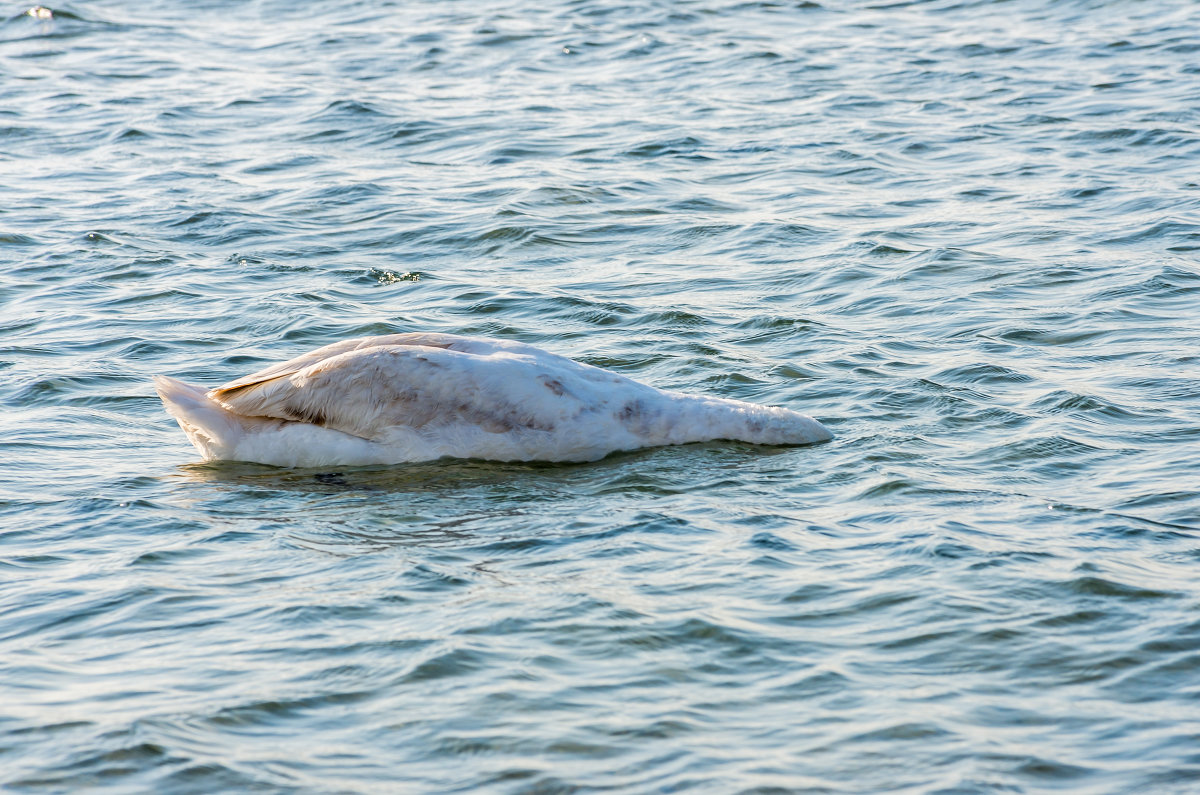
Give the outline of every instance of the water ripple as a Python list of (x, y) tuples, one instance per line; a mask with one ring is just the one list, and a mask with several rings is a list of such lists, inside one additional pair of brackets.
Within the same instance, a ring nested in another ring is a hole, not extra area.
[[(0, 786), (15, 791), (411, 791), (1186, 792), (1200, 780), (1193, 672), (1200, 658), (1196, 396), (1199, 116), (1194, 4), (956, 0), (787, 4), (733, 0), (402, 5), (151, 0), (132, 10), (112, 3), (12, 10), (0, 22), (0, 170), (6, 190), (0, 224), (0, 698)], [(157, 372), (213, 384), (337, 338), (412, 330), (476, 333), (526, 341), (669, 388), (796, 407), (829, 423), (838, 439), (814, 450), (716, 443), (622, 454), (581, 466), (437, 462), (409, 467), (286, 471), (242, 463), (200, 464), (148, 386)]]

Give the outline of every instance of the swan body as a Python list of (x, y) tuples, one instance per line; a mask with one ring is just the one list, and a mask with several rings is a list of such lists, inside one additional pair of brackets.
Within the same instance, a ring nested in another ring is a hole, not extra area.
[(829, 440), (832, 433), (812, 418), (786, 409), (662, 390), (522, 343), (431, 333), (406, 333), (341, 341), (210, 390), (160, 375), (154, 378), (158, 395), (205, 460), (240, 460), (287, 467), (390, 464), (450, 457), (516, 461), (590, 461), (619, 450), (720, 439), (767, 444), (805, 444)]

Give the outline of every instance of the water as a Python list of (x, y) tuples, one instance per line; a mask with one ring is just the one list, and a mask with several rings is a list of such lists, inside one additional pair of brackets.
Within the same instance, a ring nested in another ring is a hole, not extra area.
[[(1200, 401), (1197, 397), (1200, 331), (1200, 7), (1186, 0), (1009, 2), (448, 2), (98, 1), (36, 11), (9, 4), (0, 27), (0, 789), (15, 792), (628, 792), (1179, 793), (1200, 791)], [(412, 329), (482, 334), (531, 342), (663, 387), (787, 406), (822, 419), (838, 438), (810, 449), (716, 443), (623, 454), (578, 467), (448, 462), (390, 468), (297, 472), (244, 464), (203, 465), (152, 393), (155, 372), (212, 385), (341, 337)]]

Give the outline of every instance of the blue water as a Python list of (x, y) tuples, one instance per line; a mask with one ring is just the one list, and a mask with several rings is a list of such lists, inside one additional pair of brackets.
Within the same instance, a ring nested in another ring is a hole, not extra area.
[[(10, 792), (1188, 793), (1200, 791), (1200, 8), (1186, 0), (740, 2), (723, 0), (433, 2), (101, 0), (35, 9), (9, 4), (0, 27), (0, 786)], [(246, 464), (204, 465), (155, 397), (148, 378), (159, 373), (213, 385), (339, 338), (417, 329), (523, 340), (667, 388), (786, 406), (821, 418), (837, 435), (828, 445), (784, 449), (719, 442), (630, 453), (576, 466), (444, 462), (390, 468), (291, 471)]]

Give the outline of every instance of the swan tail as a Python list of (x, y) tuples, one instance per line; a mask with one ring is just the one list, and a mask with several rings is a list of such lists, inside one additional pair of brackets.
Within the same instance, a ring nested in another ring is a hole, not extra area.
[(229, 411), (208, 397), (205, 388), (165, 376), (153, 376), (155, 388), (167, 411), (177, 422), (201, 455), (204, 460), (218, 460), (232, 458), (239, 442), (248, 433), (247, 422), (255, 422), (254, 418), (241, 417)]

